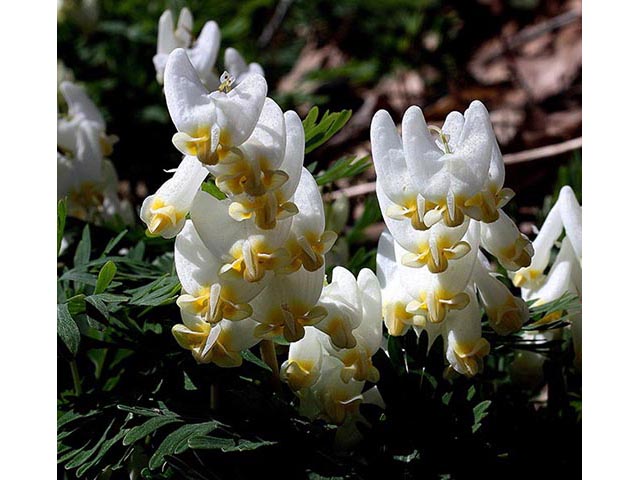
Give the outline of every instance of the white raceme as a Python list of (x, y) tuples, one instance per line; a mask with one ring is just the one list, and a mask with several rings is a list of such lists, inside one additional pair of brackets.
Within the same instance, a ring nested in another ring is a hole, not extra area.
[(387, 232), (383, 233), (378, 246), (377, 271), (381, 284), (384, 319), (391, 336), (402, 336), (412, 327), (418, 334), (426, 330), (430, 347), (438, 336), (444, 336), (447, 346), (447, 359), (454, 370), (465, 375), (474, 375), (482, 369), (482, 359), (489, 351), (489, 346), (481, 334), (482, 304), (489, 319), (489, 324), (500, 336), (516, 332), (528, 318), (528, 311), (523, 301), (513, 296), (505, 285), (495, 278), (479, 248), (491, 253), (507, 270), (514, 271), (531, 263), (533, 248), (511, 219), (501, 209), (514, 193), (504, 187), (504, 163), (485, 107), (475, 100), (463, 114), (454, 111), (448, 115), (442, 128), (427, 125), (419, 107), (411, 107), (404, 113), (401, 137), (390, 115), (382, 109), (373, 117), (371, 128), (372, 155), (377, 174), (376, 190)]
[[(557, 201), (548, 214), (533, 244), (535, 251), (530, 266), (521, 269), (510, 275), (515, 286), (521, 287), (523, 300), (535, 300), (534, 306), (543, 305), (558, 299), (568, 292), (582, 298), (582, 209), (572, 189), (565, 185), (560, 191)], [(577, 365), (581, 365), (582, 351), (582, 311), (577, 311), (570, 314), (572, 336)], [(552, 250), (563, 233), (565, 234), (554, 261), (548, 271)], [(549, 321), (553, 319), (555, 315), (550, 315)]]
[(58, 199), (66, 198), (68, 214), (91, 222), (102, 223), (118, 220), (126, 224), (132, 222), (133, 216), (131, 205), (126, 201), (120, 199), (118, 195), (118, 178), (113, 165), (106, 157), (112, 153), (113, 145), (117, 140), (116, 136), (106, 134), (106, 126), (103, 116), (82, 87), (68, 81), (62, 81), (59, 88), (68, 108), (67, 114), (58, 116), (57, 127), (57, 193)]

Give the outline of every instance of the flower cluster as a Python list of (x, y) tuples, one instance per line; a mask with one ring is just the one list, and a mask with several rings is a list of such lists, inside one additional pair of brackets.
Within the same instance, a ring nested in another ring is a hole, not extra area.
[(301, 340), (291, 345), (287, 361), (282, 364), (281, 377), (300, 399), (300, 412), (311, 419), (321, 418), (339, 426), (336, 442), (345, 446), (358, 440), (360, 434), (356, 426), (357, 422), (367, 423), (359, 413), (359, 405), (364, 402), (384, 406), (376, 387), (363, 392), (365, 382), (377, 383), (380, 374), (372, 362), (372, 357), (380, 348), (382, 341), (381, 294), (378, 280), (370, 269), (362, 269), (356, 279), (348, 270), (335, 266), (332, 283), (324, 288), (318, 304), (328, 315), (315, 327), (305, 327), (305, 334)]
[(118, 178), (112, 162), (106, 158), (111, 154), (113, 145), (117, 140), (116, 136), (106, 134), (106, 125), (104, 119), (98, 109), (81, 86), (65, 80), (61, 82), (59, 89), (69, 109), (65, 115), (58, 114), (57, 127), (57, 192), (58, 200), (67, 197), (67, 211), (69, 215), (96, 223), (104, 223), (117, 219), (128, 224), (133, 223), (133, 212), (130, 204), (118, 197)]
[[(162, 74), (168, 110), (177, 131), (172, 143), (185, 156), (171, 178), (144, 201), (140, 213), (150, 235), (175, 238), (175, 266), (183, 290), (177, 301), (183, 322), (173, 327), (174, 338), (201, 363), (214, 363), (225, 368), (241, 365), (241, 352), (262, 341), (266, 350), (273, 339), (281, 338), (290, 343), (289, 359), (283, 364), (280, 377), (301, 399), (301, 412), (313, 418), (323, 418), (345, 427), (341, 431), (345, 441), (357, 437), (358, 405), (364, 401), (379, 403), (376, 391), (362, 392), (366, 381), (376, 382), (380, 376), (371, 359), (382, 343), (381, 289), (373, 271), (363, 269), (357, 279), (344, 268), (335, 267), (331, 284), (325, 284), (325, 255), (338, 237), (333, 231), (325, 231), (324, 205), (314, 177), (304, 166), (305, 134), (300, 117), (293, 111), (284, 112), (267, 94), (267, 82), (255, 66), (247, 66), (235, 50), (227, 50), (224, 61), (231, 74), (225, 72), (213, 90), (198, 63), (202, 51), (217, 51), (220, 37), (215, 22), (208, 22), (193, 47), (187, 42), (192, 20), (189, 12), (183, 9), (175, 32), (170, 12), (160, 19), (159, 52), (154, 61)], [(217, 198), (201, 187), (210, 175), (220, 193)], [(275, 358), (265, 359), (276, 372)]]
[[(193, 31), (193, 16), (187, 7), (181, 9), (176, 25), (171, 10), (167, 10), (161, 15), (158, 25), (157, 54), (152, 58), (156, 71), (156, 80), (163, 85), (165, 70), (169, 56), (174, 50), (181, 48), (185, 50), (201, 81), (210, 90), (217, 89), (224, 82), (219, 82), (214, 70), (220, 46), (221, 36), (219, 27), (215, 21), (209, 21), (205, 23), (197, 39), (194, 40)], [(239, 82), (247, 75), (252, 73), (264, 76), (262, 68), (258, 63), (247, 64), (238, 51), (232, 48), (226, 48), (224, 58), (224, 66), (226, 71)]]
[[(566, 293), (572, 293), (582, 299), (582, 209), (572, 189), (565, 185), (560, 191), (557, 202), (550, 210), (533, 244), (535, 252), (530, 265), (515, 272), (510, 275), (514, 285), (521, 288), (523, 300), (535, 300), (534, 306), (543, 305), (558, 299)], [(581, 364), (582, 351), (581, 332), (582, 312), (576, 312), (571, 315), (571, 329), (577, 365)], [(565, 235), (561, 242), (559, 250), (549, 270), (545, 273), (549, 265), (553, 248), (564, 231)], [(554, 315), (552, 314), (547, 320), (553, 320)]]
[(514, 193), (504, 187), (504, 165), (486, 108), (476, 100), (463, 114), (454, 111), (448, 115), (442, 128), (427, 125), (420, 109), (413, 106), (406, 111), (402, 123), (402, 138), (390, 116), (384, 109), (374, 116), (371, 127), (372, 154), (377, 175), (376, 191), (387, 230), (380, 239), (377, 261), (378, 274), (382, 288), (384, 320), (391, 335), (400, 336), (413, 327), (418, 335), (425, 330), (431, 343), (439, 334), (444, 336), (447, 358), (453, 369), (469, 377), (481, 370), (490, 348), (481, 331), (482, 305), (492, 328), (501, 336), (517, 331), (528, 318), (528, 309), (522, 300), (512, 295), (507, 287), (495, 277), (480, 247), (495, 257), (506, 270), (514, 271), (531, 263), (534, 248), (502, 209)]

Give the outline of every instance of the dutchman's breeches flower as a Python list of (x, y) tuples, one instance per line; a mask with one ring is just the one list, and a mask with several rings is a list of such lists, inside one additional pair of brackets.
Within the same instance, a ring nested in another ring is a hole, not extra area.
[(165, 238), (173, 238), (179, 233), (185, 223), (186, 216), (190, 209), (195, 196), (199, 190), (208, 172), (195, 157), (186, 155), (176, 170), (172, 178), (166, 181), (155, 193), (144, 200), (140, 213), (140, 217), (147, 226), (150, 235), (159, 235)]
[(106, 126), (102, 116), (83, 88), (68, 81), (63, 81), (60, 85), (60, 90), (68, 106), (68, 111), (66, 115), (58, 118), (57, 127), (57, 143), (58, 199), (67, 198), (67, 211), (69, 215), (88, 221), (103, 223), (118, 218), (125, 223), (132, 223), (133, 215), (130, 203), (118, 199), (118, 178), (112, 163), (104, 157), (111, 155), (113, 144), (117, 141), (117, 137), (106, 134)]
[(317, 304), (321, 294), (324, 277), (324, 273), (321, 269), (311, 272), (300, 268), (297, 272), (286, 274), (275, 274), (270, 278), (266, 287), (251, 303), (254, 312), (252, 318), (261, 324), (255, 330), (255, 336), (270, 338), (277, 335), (282, 335), (288, 342), (296, 342), (303, 338), (305, 331), (304, 327), (318, 324), (327, 314), (326, 308)]
[(487, 340), (482, 338), (481, 325), (481, 315), (477, 301), (473, 292), (469, 292), (470, 301), (467, 307), (462, 310), (452, 312), (447, 323), (446, 350), (446, 356), (452, 368), (459, 373), (466, 376), (473, 376), (483, 370), (483, 358), (490, 352), (490, 346)]
[[(535, 251), (530, 266), (520, 269), (510, 276), (515, 286), (521, 287), (523, 300), (535, 300), (534, 306), (542, 305), (556, 300), (567, 293), (572, 293), (582, 299), (582, 208), (579, 204), (571, 187), (565, 186), (561, 190), (556, 204), (552, 207), (533, 244)], [(572, 335), (576, 357), (576, 364), (580, 366), (582, 353), (581, 332), (582, 312), (578, 311), (570, 315)], [(564, 231), (565, 236), (561, 243), (558, 253), (549, 271), (545, 273), (550, 261), (552, 249)]]
[(212, 71), (217, 57), (220, 45), (220, 31), (218, 25), (213, 21), (206, 22), (197, 40), (193, 43), (193, 19), (191, 13), (187, 8), (183, 8), (180, 13), (176, 27), (171, 10), (166, 10), (159, 18), (158, 29), (157, 54), (152, 58), (156, 71), (156, 79), (162, 86), (164, 79), (164, 74), (169, 55), (175, 50), (180, 48), (185, 50), (202, 83), (211, 89), (217, 87), (217, 80)]
[(405, 265), (416, 267), (427, 265), (433, 274), (446, 271), (449, 260), (461, 258), (469, 252), (468, 245), (461, 240), (471, 223), (481, 221), (489, 247), (493, 246), (491, 233), (500, 238), (500, 260), (513, 269), (528, 265), (532, 251), (528, 242), (500, 209), (513, 195), (512, 191), (504, 188), (504, 164), (484, 105), (477, 101), (472, 103), (464, 115), (454, 112), (448, 116), (442, 129), (427, 126), (419, 107), (411, 107), (405, 113), (402, 124), (403, 137), (399, 136), (390, 115), (385, 111), (380, 111), (374, 116), (371, 127), (372, 153), (377, 175), (377, 193), (385, 222), (395, 240), (410, 253), (401, 260)]
[(410, 327), (418, 334), (426, 330), (431, 345), (437, 336), (444, 335), (449, 342), (447, 357), (454, 370), (465, 375), (473, 375), (481, 369), (481, 358), (489, 352), (489, 345), (480, 335), (481, 312), (478, 306), (478, 294), (493, 328), (502, 336), (517, 331), (528, 317), (526, 305), (490, 274), (483, 262), (478, 262), (479, 246), (488, 251), (506, 268), (513, 271), (530, 264), (533, 250), (529, 241), (501, 209), (513, 196), (513, 191), (504, 187), (504, 163), (486, 110), (480, 102), (474, 101), (463, 115), (455, 111), (448, 115), (442, 128), (428, 126), (419, 107), (410, 107), (403, 116), (401, 138), (388, 112), (380, 111), (374, 116), (371, 127), (372, 154), (377, 174), (376, 190), (384, 220), (390, 234), (383, 233), (378, 247), (377, 266), (382, 288), (383, 316), (390, 334), (395, 336), (404, 335)]
[(261, 230), (252, 221), (248, 220), (238, 222), (228, 215), (230, 200), (217, 200), (208, 193), (200, 191), (196, 194), (191, 211), (191, 215), (195, 228), (203, 242), (215, 257), (220, 259), (222, 266), (220, 270), (220, 275), (240, 275), (248, 282), (259, 282), (268, 274), (286, 268), (289, 263), (289, 254), (284, 245), (291, 227), (291, 218), (278, 222), (277, 227), (271, 230)]
[(235, 88), (228, 91), (226, 84), (211, 94), (201, 82), (184, 49), (176, 49), (168, 57), (164, 79), (166, 100), (170, 115), (178, 131), (173, 138), (173, 143), (183, 154), (196, 156), (204, 165), (215, 165), (230, 152), (249, 138), (256, 126), (266, 98), (267, 84), (263, 77), (256, 75), (251, 75)]

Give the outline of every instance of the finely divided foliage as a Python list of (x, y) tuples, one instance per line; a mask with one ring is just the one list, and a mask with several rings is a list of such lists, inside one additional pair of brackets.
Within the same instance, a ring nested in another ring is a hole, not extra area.
[[(225, 50), (223, 75), (213, 72), (221, 41), (218, 24), (209, 20), (194, 41), (192, 13), (183, 8), (176, 23), (169, 10), (160, 17), (157, 53), (153, 60), (175, 130), (172, 143), (184, 157), (169, 179), (143, 201), (139, 215), (146, 228), (147, 239), (125, 231), (111, 239), (96, 258), (88, 225), (75, 251), (73, 267), (63, 267), (58, 284), (58, 333), (60, 347), (73, 372), (75, 397), (84, 390), (75, 359), (82, 344), (89, 345), (97, 381), (106, 379), (105, 392), (131, 380), (130, 367), (147, 373), (148, 394), (100, 405), (100, 412), (69, 410), (59, 418), (59, 462), (78, 474), (126, 467), (147, 477), (164, 464), (187, 478), (201, 478), (180, 456), (189, 450), (232, 452), (273, 448), (279, 444), (208, 417), (192, 415), (178, 402), (169, 408), (157, 394), (179, 385), (186, 398), (201, 389), (205, 364), (226, 368), (252, 364), (252, 379), (220, 373), (234, 389), (242, 378), (254, 391), (262, 380), (278, 391), (282, 380), (294, 394), (299, 414), (307, 418), (290, 431), (328, 428), (322, 421), (338, 427), (328, 432), (342, 451), (358, 444), (371, 423), (363, 412), (397, 405), (393, 395), (385, 396), (385, 375), (410, 375), (415, 351), (401, 346), (400, 337), (414, 338), (421, 351), (420, 385), (431, 382), (441, 404), (448, 405), (453, 394), (440, 395), (439, 380), (425, 370), (426, 359), (446, 362), (448, 375), (472, 377), (482, 371), (493, 341), (543, 338), (546, 330), (571, 323), (577, 363), (581, 357), (581, 316), (575, 297), (581, 298), (581, 208), (569, 187), (565, 187), (532, 245), (502, 209), (515, 193), (504, 186), (505, 167), (485, 106), (475, 100), (464, 113), (451, 112), (441, 128), (427, 125), (421, 109), (413, 105), (404, 113), (399, 134), (390, 114), (381, 109), (371, 122), (371, 155), (377, 176), (376, 195), (386, 227), (379, 240), (374, 270), (363, 268), (356, 274), (337, 265), (326, 280), (327, 255), (339, 238), (326, 218), (320, 186), (358, 174), (369, 166), (369, 158), (343, 157), (328, 170), (315, 175), (304, 165), (305, 155), (324, 144), (347, 123), (350, 111), (320, 115), (315, 106), (303, 122), (295, 111), (284, 112), (270, 96), (261, 66), (247, 63), (233, 47)], [(113, 186), (117, 178), (107, 157), (113, 144), (101, 115), (81, 87), (65, 82), (60, 88), (69, 106), (68, 116), (58, 119), (59, 199), (58, 218), (58, 252), (64, 251), (67, 216), (104, 223), (115, 216), (126, 220), (131, 206), (119, 202)], [(468, 390), (465, 406), (474, 418), (469, 430), (475, 433), (488, 413), (490, 400), (467, 406), (476, 392)], [(179, 309), (180, 321), (170, 328), (177, 345), (191, 353), (192, 361), (167, 344), (162, 325), (153, 315), (168, 321)], [(92, 427), (104, 433), (79, 446), (74, 431)], [(172, 239), (174, 252), (154, 256), (144, 250), (164, 245)], [(496, 269), (496, 263), (522, 291), (521, 299)], [(564, 230), (566, 235), (549, 271), (551, 251)], [(280, 399), (273, 410), (294, 417), (289, 405)], [(133, 360), (141, 348), (154, 362)], [(279, 367), (275, 348), (289, 350)], [(354, 239), (365, 226), (357, 224), (349, 235)], [(142, 452), (149, 446), (154, 450), (149, 458)], [(211, 383), (211, 409), (216, 395)], [(524, 326), (528, 333), (515, 336)]]

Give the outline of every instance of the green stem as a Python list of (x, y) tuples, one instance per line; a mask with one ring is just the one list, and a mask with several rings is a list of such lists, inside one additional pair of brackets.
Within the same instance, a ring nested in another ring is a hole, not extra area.
[(272, 375), (271, 379), (273, 388), (277, 392), (281, 392), (281, 385), (280, 380), (279, 367), (275, 350), (275, 344), (270, 340), (262, 340), (260, 343), (260, 351), (262, 359), (270, 368), (272, 371)]
[(75, 395), (79, 397), (82, 393), (81, 381), (76, 361), (74, 359), (70, 361), (71, 374), (72, 374)]

